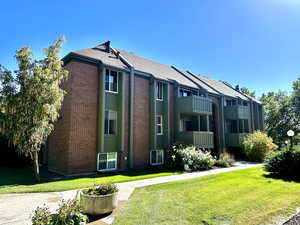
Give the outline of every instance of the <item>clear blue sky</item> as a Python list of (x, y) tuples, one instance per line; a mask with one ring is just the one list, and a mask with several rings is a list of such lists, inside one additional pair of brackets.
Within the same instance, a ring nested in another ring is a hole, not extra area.
[(256, 91), (259, 96), (262, 92), (273, 91), (280, 89), (290, 91), (292, 83), (300, 74), (300, 0), (201, 0), (185, 1), (179, 0), (125, 1), (76, 0), (70, 1), (57, 0), (45, 1), (19, 1), (11, 0), (1, 2), (0, 25), (0, 63), (11, 69), (15, 67), (14, 55), (16, 50), (23, 46), (31, 46), (38, 57), (42, 56), (42, 48), (47, 46), (60, 35), (64, 35), (67, 40), (63, 50), (63, 56), (70, 51), (94, 46), (107, 40), (111, 40), (113, 46), (130, 51), (165, 64), (173, 65), (220, 80), (225, 80), (234, 85), (238, 84)]

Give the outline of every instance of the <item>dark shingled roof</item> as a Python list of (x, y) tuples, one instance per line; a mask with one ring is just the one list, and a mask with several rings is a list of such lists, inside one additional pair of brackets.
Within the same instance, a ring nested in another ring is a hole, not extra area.
[(128, 68), (121, 60), (117, 58), (115, 54), (111, 52), (109, 54), (106, 50), (106, 47), (103, 45), (98, 45), (97, 47), (91, 48), (75, 51), (73, 53), (90, 58), (102, 61), (105, 65), (107, 65), (122, 69), (128, 69)]
[(156, 62), (136, 55), (123, 50), (117, 49), (120, 53), (136, 70), (152, 74), (155, 77), (159, 79), (166, 80), (174, 80), (183, 85), (195, 88), (199, 87), (194, 83), (182, 75), (171, 67), (167, 65), (161, 64)]
[[(121, 56), (138, 71), (150, 74), (154, 76), (155, 78), (168, 81), (175, 81), (182, 85), (194, 88), (198, 88), (199, 86), (206, 90), (210, 93), (215, 94), (222, 94), (227, 96), (236, 98), (240, 98), (244, 100), (252, 100), (258, 103), (261, 103), (254, 98), (241, 93), (226, 83), (221, 81), (217, 81), (204, 76), (192, 74), (189, 72), (177, 69), (170, 66), (153, 61), (149, 59), (144, 58), (120, 49), (115, 49), (115, 51), (119, 51)], [(106, 65), (122, 69), (129, 69), (127, 65), (111, 51), (108, 53), (106, 43), (92, 48), (85, 49), (71, 52), (88, 58), (102, 61)]]

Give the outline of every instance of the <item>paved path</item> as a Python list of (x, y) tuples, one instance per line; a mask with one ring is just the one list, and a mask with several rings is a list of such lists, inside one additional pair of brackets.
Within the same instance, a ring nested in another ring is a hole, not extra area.
[[(37, 206), (41, 206), (45, 205), (50, 208), (50, 210), (54, 212), (57, 208), (59, 203), (63, 199), (67, 200), (75, 197), (78, 190), (69, 190), (71, 191), (57, 192), (31, 193), (17, 194), (4, 194), (0, 195), (0, 225), (30, 225), (31, 217), (34, 210)], [(118, 183), (117, 185), (119, 189), (118, 197), (118, 201), (123, 202), (128, 200), (135, 188), (147, 186), (157, 184), (177, 181), (190, 179), (209, 175), (250, 168), (257, 166), (262, 164), (251, 164), (242, 162), (238, 162), (234, 167), (228, 168), (224, 168), (214, 169), (206, 171), (196, 172), (174, 175), (160, 177), (134, 181), (122, 183)], [(111, 225), (114, 219), (114, 212), (112, 215), (102, 219), (101, 221)]]

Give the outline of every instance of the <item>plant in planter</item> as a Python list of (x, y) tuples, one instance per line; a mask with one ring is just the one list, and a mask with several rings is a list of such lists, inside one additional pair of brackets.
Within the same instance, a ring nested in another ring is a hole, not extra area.
[(37, 208), (34, 212), (32, 219), (32, 225), (82, 225), (87, 224), (88, 220), (87, 216), (82, 214), (81, 212), (81, 208), (77, 200), (70, 200), (66, 202), (64, 201), (63, 200), (55, 214), (51, 214), (49, 208), (45, 207), (37, 207)]
[(83, 210), (84, 213), (94, 216), (112, 212), (115, 207), (116, 209), (117, 203), (117, 195), (118, 189), (115, 184), (109, 183), (105, 183), (97, 186), (95, 185), (94, 187), (81, 190), (80, 195), (80, 200)]

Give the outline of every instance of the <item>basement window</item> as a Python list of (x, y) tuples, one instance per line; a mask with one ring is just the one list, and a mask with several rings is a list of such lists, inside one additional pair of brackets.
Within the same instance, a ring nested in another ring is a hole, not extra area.
[(109, 110), (105, 110), (105, 130), (104, 134), (107, 135), (116, 135), (117, 127), (117, 112)]
[(118, 93), (118, 74), (117, 72), (112, 70), (106, 69), (105, 82), (105, 91), (109, 92)]
[(156, 100), (163, 101), (163, 83), (159, 82), (157, 82), (157, 93)]
[(163, 124), (163, 119), (162, 115), (157, 115), (156, 118), (157, 135), (163, 135), (163, 126), (162, 122)]
[(153, 165), (162, 165), (164, 162), (164, 151), (162, 150), (152, 150), (150, 153), (150, 164)]
[(106, 171), (115, 170), (117, 167), (117, 152), (110, 152), (108, 153), (99, 153), (97, 159), (97, 170), (100, 171)]

